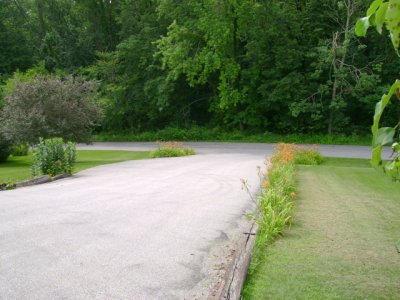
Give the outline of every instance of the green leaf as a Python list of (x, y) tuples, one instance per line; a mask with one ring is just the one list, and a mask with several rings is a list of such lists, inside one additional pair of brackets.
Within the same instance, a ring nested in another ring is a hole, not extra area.
[(397, 31), (395, 30), (390, 33), (390, 39), (391, 37), (392, 44), (395, 49), (397, 54), (399, 54), (398, 50), (400, 43), (400, 31)]
[(385, 171), (389, 173), (395, 169), (395, 161), (393, 161), (391, 162), (386, 164), (385, 167)]
[(372, 132), (373, 136), (373, 147), (371, 162), (372, 166), (377, 167), (382, 166), (382, 152), (383, 146), (388, 142), (393, 140), (395, 129), (393, 128), (379, 128), (380, 122), (381, 117), (386, 107), (390, 101), (392, 97), (400, 87), (400, 81), (396, 81), (392, 86), (388, 94), (384, 94), (381, 100), (376, 105), (375, 112), (373, 120)]
[(397, 161), (395, 160), (391, 162), (386, 164), (384, 167), (384, 171), (394, 179), (398, 179), (398, 178), (400, 175), (400, 161)]
[(373, 148), (371, 160), (371, 165), (374, 167), (380, 167), (382, 164), (382, 152), (383, 146), (376, 146), (378, 147)]
[(390, 0), (389, 5), (386, 12), (385, 19), (386, 26), (387, 28), (390, 32), (390, 38), (391, 36), (392, 43), (397, 53), (400, 43), (400, 28), (399, 24), (400, 16), (400, 0)]
[(381, 35), (382, 31), (383, 25), (385, 21), (386, 12), (388, 8), (389, 3), (387, 2), (385, 3), (383, 3), (376, 12), (375, 15), (375, 19), (376, 29)]
[(396, 81), (392, 86), (388, 94), (384, 94), (382, 97), (381, 101), (379, 101), (376, 105), (375, 112), (373, 120), (374, 122), (372, 128), (372, 132), (374, 136), (374, 140), (377, 133), (378, 133), (380, 120), (383, 112), (386, 107), (394, 94), (395, 94), (396, 90), (400, 88), (400, 81)]
[(367, 16), (370, 16), (376, 12), (379, 7), (380, 7), (383, 2), (383, 0), (375, 0), (370, 6), (367, 12)]
[(379, 146), (385, 146), (393, 143), (393, 139), (396, 131), (395, 128), (389, 127), (382, 127), (384, 128), (379, 128), (378, 132), (376, 136), (374, 147)]
[(400, 144), (396, 142), (396, 144), (395, 142), (392, 146), (393, 151), (396, 152), (400, 152)]
[(358, 19), (358, 20), (355, 27), (355, 32), (357, 36), (365, 37), (368, 29), (370, 27), (369, 16), (362, 18)]

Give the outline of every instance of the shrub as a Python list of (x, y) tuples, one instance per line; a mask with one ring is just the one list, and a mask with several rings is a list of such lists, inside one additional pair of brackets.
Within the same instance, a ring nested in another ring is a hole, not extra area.
[(309, 165), (318, 165), (322, 163), (323, 162), (323, 158), (318, 150), (314, 147), (308, 148), (303, 148), (303, 147), (299, 149), (295, 152), (295, 162), (296, 164)]
[(24, 156), (28, 155), (29, 151), (29, 145), (24, 143), (22, 144), (16, 145), (11, 148), (11, 154), (14, 156)]
[(63, 80), (58, 78), (41, 75), (27, 82), (16, 80), (13, 84), (11, 89), (6, 96), (3, 110), (0, 120), (2, 122), (5, 136), (17, 143), (37, 143), (40, 137), (48, 138), (55, 137), (61, 137), (67, 140), (78, 142), (89, 142), (91, 137), (91, 131), (99, 117), (100, 112), (95, 102), (97, 85), (94, 81), (85, 81), (78, 78), (69, 77)]
[(33, 152), (32, 173), (33, 177), (41, 174), (53, 176), (64, 173), (72, 173), (73, 167), (76, 157), (76, 145), (69, 141), (66, 145), (62, 138), (54, 138), (50, 139), (45, 139), (47, 140), (40, 139), (39, 145), (35, 148)]
[(0, 163), (7, 161), (8, 158), (11, 153), (11, 145), (10, 141), (5, 138), (0, 131)]
[(178, 157), (183, 156), (194, 155), (195, 151), (191, 148), (184, 148), (182, 143), (176, 142), (168, 142), (164, 143), (159, 143), (160, 147), (157, 149), (151, 152), (150, 156), (154, 158), (161, 157)]
[(308, 147), (298, 146), (293, 144), (289, 144), (281, 143), (276, 146), (275, 149), (276, 153), (272, 160), (279, 160), (286, 161), (293, 160), (295, 164), (312, 165), (317, 165), (323, 162), (323, 158), (318, 150), (316, 146)]

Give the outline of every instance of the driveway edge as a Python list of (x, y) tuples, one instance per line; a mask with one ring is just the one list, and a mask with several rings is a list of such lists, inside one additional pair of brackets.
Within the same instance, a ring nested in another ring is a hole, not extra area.
[(67, 173), (63, 173), (52, 177), (48, 175), (42, 176), (40, 177), (27, 180), (8, 185), (4, 183), (5, 184), (0, 184), (0, 191), (12, 189), (17, 189), (19, 188), (32, 186), (51, 182), (69, 177), (73, 176), (72, 175)]
[(256, 234), (258, 227), (254, 222), (246, 233), (244, 233), (244, 239), (240, 241), (240, 245), (238, 242), (239, 249), (236, 250), (234, 257), (229, 265), (226, 270), (226, 274), (216, 294), (212, 299), (218, 300), (222, 299), (231, 300), (236, 300), (240, 299), (241, 293), (246, 277), (256, 239)]

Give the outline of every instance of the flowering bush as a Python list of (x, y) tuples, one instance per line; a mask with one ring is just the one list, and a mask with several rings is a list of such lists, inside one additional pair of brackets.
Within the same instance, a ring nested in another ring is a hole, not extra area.
[(295, 164), (310, 165), (317, 165), (323, 162), (323, 158), (315, 145), (311, 147), (305, 147), (292, 144), (285, 144), (281, 143), (274, 147), (275, 152), (275, 156), (271, 160), (271, 162), (278, 160), (285, 162), (293, 160)]

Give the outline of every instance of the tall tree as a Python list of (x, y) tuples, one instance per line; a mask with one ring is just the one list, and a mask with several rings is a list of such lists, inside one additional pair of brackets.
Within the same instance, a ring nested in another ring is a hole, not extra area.
[(0, 80), (2, 75), (10, 74), (16, 70), (25, 70), (33, 64), (32, 58), (33, 50), (30, 46), (28, 40), (29, 36), (25, 29), (24, 24), (27, 18), (26, 10), (18, 0), (11, 1), (11, 0), (0, 1)]

